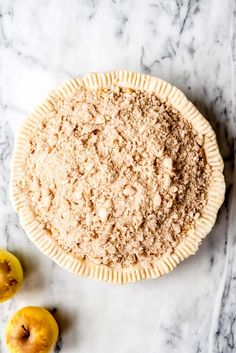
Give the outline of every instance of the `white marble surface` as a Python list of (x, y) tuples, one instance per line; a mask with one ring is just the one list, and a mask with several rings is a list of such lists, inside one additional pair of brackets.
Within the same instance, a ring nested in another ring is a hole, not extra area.
[[(49, 0), (0, 0), (0, 245), (14, 252), (21, 260), (26, 274), (22, 290), (11, 300), (0, 305), (0, 352), (7, 352), (4, 340), (4, 327), (11, 314), (24, 305), (41, 305), (51, 309), (57, 308), (56, 315), (61, 328), (61, 336), (56, 352), (71, 353), (145, 353), (203, 353), (230, 353), (236, 351), (236, 242), (235, 205), (232, 209), (233, 159), (233, 139), (235, 135), (235, 68), (236, 52), (234, 47), (236, 39), (234, 0), (150, 0), (146, 1), (122, 0)], [(225, 173), (228, 186), (225, 203), (220, 212), (216, 225), (211, 233), (203, 243), (197, 255), (184, 262), (172, 273), (163, 278), (124, 286), (118, 286), (75, 277), (58, 267), (36, 249), (26, 237), (11, 206), (8, 193), (9, 165), (15, 133), (28, 113), (57, 85), (70, 77), (81, 75), (91, 71), (109, 70), (116, 68), (123, 68), (151, 73), (169, 81), (183, 90), (209, 120), (216, 132), (225, 164)]]

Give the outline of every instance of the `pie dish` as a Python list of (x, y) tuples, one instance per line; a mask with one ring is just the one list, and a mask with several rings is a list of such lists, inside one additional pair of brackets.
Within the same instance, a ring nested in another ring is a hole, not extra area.
[(20, 222), (29, 237), (38, 248), (62, 267), (77, 274), (115, 283), (124, 283), (161, 276), (173, 270), (180, 262), (196, 252), (202, 240), (212, 229), (219, 209), (224, 199), (225, 186), (223, 174), (223, 162), (219, 152), (214, 131), (206, 120), (180, 90), (161, 79), (143, 74), (125, 71), (114, 71), (105, 73), (92, 73), (80, 78), (71, 80), (55, 91), (27, 118), (16, 140), (12, 159), (10, 189), (14, 206), (19, 215)]

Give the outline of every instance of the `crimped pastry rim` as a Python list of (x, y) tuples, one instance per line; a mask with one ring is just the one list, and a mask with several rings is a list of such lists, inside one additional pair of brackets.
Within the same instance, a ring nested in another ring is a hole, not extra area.
[[(20, 223), (31, 240), (41, 251), (62, 267), (79, 275), (120, 284), (146, 279), (159, 277), (171, 271), (182, 261), (196, 252), (202, 240), (211, 230), (215, 222), (218, 211), (224, 200), (225, 186), (223, 171), (223, 162), (217, 144), (215, 133), (208, 122), (180, 90), (163, 80), (149, 75), (122, 70), (103, 73), (90, 73), (81, 78), (73, 79), (67, 82), (50, 94), (48, 99), (38, 106), (32, 114), (27, 118), (17, 136), (15, 141), (11, 165), (10, 186), (10, 194), (15, 209), (19, 216)], [(39, 119), (50, 111), (52, 104), (51, 99), (56, 96), (66, 97), (70, 95), (79, 87), (85, 87), (89, 89), (101, 89), (111, 85), (116, 85), (155, 93), (162, 101), (166, 102), (182, 114), (185, 119), (190, 122), (194, 130), (204, 135), (204, 149), (208, 163), (212, 169), (212, 180), (209, 187), (208, 200), (201, 217), (197, 220), (195, 230), (190, 232), (178, 245), (172, 254), (167, 254), (145, 266), (138, 262), (135, 266), (120, 269), (94, 264), (87, 260), (79, 259), (68, 253), (52, 238), (46, 230), (40, 229), (40, 224), (34, 216), (26, 196), (18, 191), (16, 187), (16, 182), (24, 172), (24, 163), (28, 154), (28, 141), (37, 126)]]

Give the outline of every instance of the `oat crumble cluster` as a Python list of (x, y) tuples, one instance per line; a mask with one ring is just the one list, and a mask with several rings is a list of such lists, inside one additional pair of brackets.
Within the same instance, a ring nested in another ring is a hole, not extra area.
[(27, 161), (26, 172), (18, 187), (29, 196), (31, 206), (39, 222), (64, 249), (77, 257), (86, 259), (96, 264), (104, 264), (113, 267), (125, 267), (144, 261), (151, 261), (167, 252), (171, 253), (199, 217), (207, 201), (207, 193), (212, 172), (206, 161), (203, 146), (203, 137), (195, 132), (187, 121), (176, 111), (161, 101), (154, 94), (115, 87), (100, 91), (91, 91), (81, 88), (72, 97), (64, 99), (54, 97), (54, 111), (42, 121), (30, 143), (31, 151)]

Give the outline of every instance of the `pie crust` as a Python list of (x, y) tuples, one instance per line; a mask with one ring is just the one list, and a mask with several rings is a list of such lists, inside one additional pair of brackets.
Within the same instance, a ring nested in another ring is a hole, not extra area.
[[(20, 223), (33, 243), (45, 254), (55, 261), (60, 266), (79, 275), (121, 284), (151, 278), (156, 278), (173, 270), (178, 264), (189, 256), (195, 254), (202, 240), (211, 230), (215, 222), (218, 211), (224, 199), (225, 185), (223, 174), (223, 162), (219, 152), (214, 131), (206, 120), (180, 90), (168, 83), (158, 78), (143, 74), (126, 71), (114, 71), (105, 73), (91, 73), (81, 78), (71, 80), (52, 93), (26, 120), (17, 137), (15, 142), (11, 168), (10, 188), (12, 201), (16, 211), (19, 215)], [(115, 86), (154, 93), (160, 100), (168, 104), (182, 115), (191, 125), (193, 130), (203, 135), (204, 139), (203, 147), (208, 165), (211, 167), (211, 180), (208, 190), (208, 198), (201, 215), (195, 223), (195, 229), (187, 231), (187, 236), (177, 245), (172, 253), (165, 254), (151, 263), (144, 265), (140, 263), (127, 267), (121, 268), (110, 267), (102, 264), (95, 264), (90, 261), (77, 258), (63, 249), (52, 237), (47, 230), (42, 229), (39, 222), (34, 215), (26, 194), (20, 192), (16, 185), (24, 174), (27, 156), (29, 155), (29, 141), (43, 116), (51, 112), (54, 98), (59, 97), (63, 98), (71, 96), (80, 87), (96, 90), (110, 87)]]

